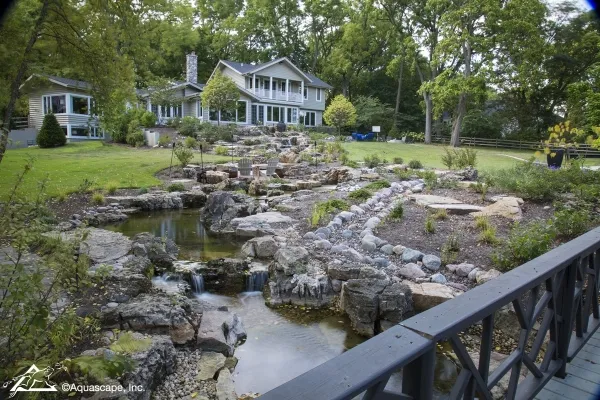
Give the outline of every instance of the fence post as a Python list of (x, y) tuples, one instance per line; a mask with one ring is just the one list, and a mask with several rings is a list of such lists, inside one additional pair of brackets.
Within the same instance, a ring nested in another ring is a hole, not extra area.
[(433, 390), (435, 370), (436, 345), (433, 342), (431, 348), (418, 358), (402, 368), (402, 390), (403, 394), (409, 395), (415, 400), (430, 400), (433, 396)]
[(557, 351), (558, 357), (562, 362), (561, 368), (557, 371), (556, 376), (562, 378), (566, 377), (566, 369), (568, 357), (568, 352), (572, 331), (573, 313), (575, 293), (577, 263), (581, 260), (577, 257), (565, 270), (560, 289), (559, 316), (563, 317), (558, 320), (558, 342)]

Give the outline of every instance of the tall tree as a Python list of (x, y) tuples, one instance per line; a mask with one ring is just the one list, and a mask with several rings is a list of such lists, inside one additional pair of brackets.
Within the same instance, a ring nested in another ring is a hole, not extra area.
[(239, 89), (232, 79), (224, 75), (219, 71), (217, 71), (205, 86), (201, 95), (203, 104), (206, 104), (210, 110), (214, 110), (218, 113), (217, 118), (218, 123), (220, 126), (220, 115), (222, 111), (235, 109), (236, 102), (239, 98)]

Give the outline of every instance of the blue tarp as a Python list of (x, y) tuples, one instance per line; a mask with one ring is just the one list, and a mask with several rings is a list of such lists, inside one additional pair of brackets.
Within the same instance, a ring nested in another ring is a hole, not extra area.
[(354, 133), (351, 134), (353, 139), (357, 141), (367, 141), (372, 140), (375, 138), (375, 134), (372, 132), (371, 132), (364, 134), (354, 132)]

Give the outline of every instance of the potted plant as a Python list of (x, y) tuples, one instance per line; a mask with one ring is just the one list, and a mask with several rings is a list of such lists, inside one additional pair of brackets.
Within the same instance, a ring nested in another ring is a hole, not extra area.
[(561, 167), (564, 159), (569, 160), (570, 155), (569, 150), (572, 148), (576, 148), (586, 140), (584, 130), (571, 126), (569, 121), (562, 122), (552, 127), (548, 128), (549, 134), (548, 139), (543, 142), (543, 150), (547, 157), (547, 163), (549, 168), (557, 169)]

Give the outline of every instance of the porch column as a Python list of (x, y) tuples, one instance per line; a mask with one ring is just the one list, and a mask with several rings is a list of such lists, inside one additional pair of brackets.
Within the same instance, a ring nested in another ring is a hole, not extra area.
[(270, 90), (271, 90), (270, 94), (270, 98), (273, 99), (274, 99), (274, 96), (275, 92), (273, 90), (273, 78), (271, 75), (270, 80)]
[(182, 108), (181, 117), (183, 118), (185, 115), (185, 110), (184, 104), (183, 100), (181, 104)]
[(286, 79), (286, 101), (289, 101), (289, 79)]
[(301, 101), (303, 104), (304, 98), (304, 80), (302, 80), (301, 83)]
[(252, 77), (252, 83), (251, 85), (253, 93), (258, 93), (257, 86), (256, 88), (256, 83), (255, 74), (253, 74)]
[(151, 111), (152, 110), (151, 101), (152, 100), (148, 99), (147, 104), (147, 111)]

